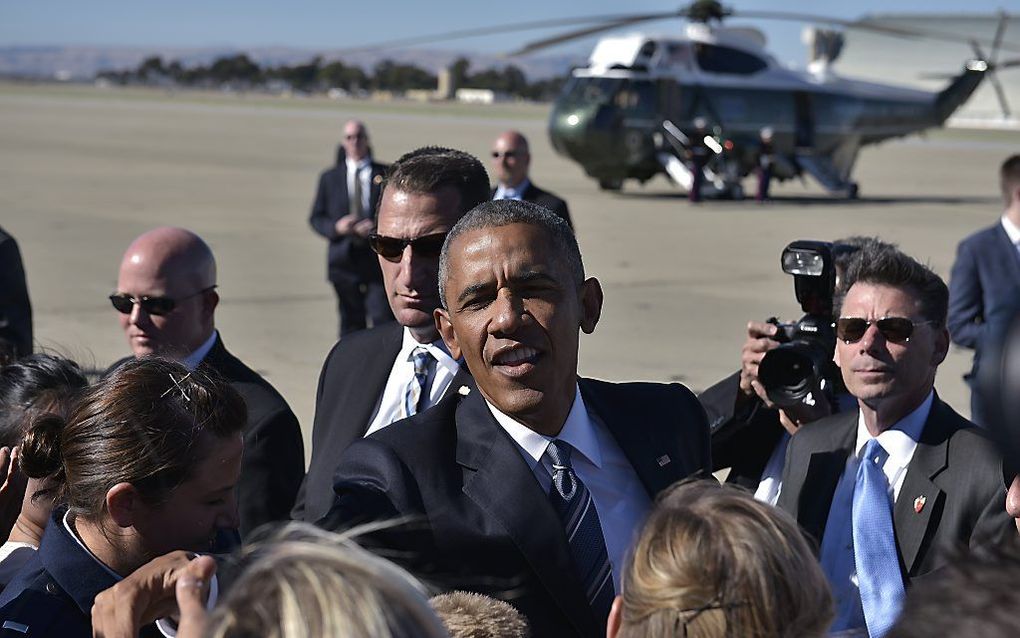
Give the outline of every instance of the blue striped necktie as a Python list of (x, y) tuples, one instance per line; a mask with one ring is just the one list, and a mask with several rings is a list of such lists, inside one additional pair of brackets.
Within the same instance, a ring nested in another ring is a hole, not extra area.
[(414, 377), (409, 381), (405, 390), (404, 405), (404, 418), (409, 417), (417, 413), (424, 402), (426, 388), (428, 381), (428, 371), (430, 362), (434, 357), (426, 348), (419, 346), (412, 351), (410, 358), (413, 362), (414, 370)]
[(598, 621), (604, 625), (615, 595), (611, 568), (602, 529), (595, 506), (589, 491), (573, 470), (570, 460), (572, 448), (568, 443), (555, 439), (549, 443), (546, 452), (552, 463), (553, 470), (550, 497), (551, 503), (564, 525), (569, 547), (575, 568), (585, 589), (585, 595)]
[(900, 612), (905, 594), (896, 544), (888, 480), (882, 468), (889, 455), (876, 439), (871, 439), (864, 448), (856, 476), (852, 507), (853, 544), (856, 570), (863, 611), (870, 638), (881, 638), (891, 629)]

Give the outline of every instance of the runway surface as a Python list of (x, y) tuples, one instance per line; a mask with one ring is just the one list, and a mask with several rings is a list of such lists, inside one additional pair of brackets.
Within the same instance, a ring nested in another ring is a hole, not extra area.
[[(1020, 150), (1020, 132), (941, 131), (864, 150), (856, 171), (863, 198), (854, 202), (832, 201), (815, 186), (790, 181), (775, 188), (776, 201), (762, 207), (750, 202), (709, 202), (693, 208), (667, 180), (658, 177), (643, 187), (628, 183), (623, 194), (603, 194), (579, 167), (554, 154), (545, 135), (546, 107), (530, 105), (469, 106), (271, 98), (251, 96), (2, 84), (0, 96), (0, 223), (18, 239), (25, 259), (39, 345), (100, 369), (129, 352), (107, 297), (114, 289), (119, 258), (132, 238), (159, 224), (181, 225), (197, 232), (210, 243), (218, 259), (221, 302), (216, 319), (228, 347), (280, 389), (300, 418), (308, 447), (319, 368), (335, 337), (336, 313), (332, 289), (325, 279), (325, 242), (306, 224), (318, 173), (333, 160), (344, 120), (357, 116), (367, 123), (377, 159), (387, 162), (420, 145), (438, 144), (467, 150), (488, 162), (491, 140), (506, 128), (520, 128), (531, 140), (533, 180), (569, 201), (588, 273), (601, 279), (607, 297), (597, 332), (581, 338), (581, 374), (608, 379), (680, 381), (698, 391), (737, 369), (746, 321), (775, 315), (788, 320), (800, 317), (791, 279), (778, 268), (781, 249), (794, 239), (831, 239), (852, 234), (875, 235), (894, 242), (947, 278), (959, 239), (994, 222), (1001, 213), (996, 171), (1003, 158)], [(970, 352), (954, 350), (939, 372), (937, 391), (961, 413), (968, 413), (969, 394), (960, 377), (970, 366)]]

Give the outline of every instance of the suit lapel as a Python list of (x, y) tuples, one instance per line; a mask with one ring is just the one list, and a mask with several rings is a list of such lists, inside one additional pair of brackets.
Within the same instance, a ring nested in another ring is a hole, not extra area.
[(846, 462), (854, 447), (858, 412), (853, 410), (827, 427), (828, 438), (821, 450), (811, 453), (797, 505), (798, 522), (820, 542), (823, 537), (835, 490), (841, 476), (845, 470)]
[(583, 594), (583, 587), (573, 568), (563, 526), (517, 446), (496, 422), (479, 391), (472, 391), (459, 405), (457, 411), (457, 461), (466, 471), (463, 491), (476, 505), (501, 526), (512, 539), (547, 591), (574, 625), (579, 635), (594, 636), (601, 632)]
[(351, 418), (353, 423), (360, 424), (362, 437), (368, 429), (370, 417), (386, 386), (387, 381), (395, 360), (400, 351), (403, 335), (403, 328), (395, 321), (371, 330), (386, 330), (380, 341), (381, 349), (363, 353), (364, 368), (359, 369), (355, 379), (346, 384), (346, 396), (343, 401), (335, 402), (336, 406), (349, 406), (343, 418)]
[(1001, 223), (997, 223), (995, 235), (997, 246), (1010, 265), (1010, 269), (1014, 282), (1020, 281), (1020, 253), (1010, 239)]
[(948, 465), (948, 441), (953, 429), (942, 415), (946, 407), (936, 396), (910, 463), (894, 509), (894, 526), (897, 536), (897, 543), (908, 574), (912, 572), (918, 560), (920, 550), (931, 525), (938, 522), (932, 520), (933, 513), (942, 509), (944, 497), (943, 491), (931, 480)]

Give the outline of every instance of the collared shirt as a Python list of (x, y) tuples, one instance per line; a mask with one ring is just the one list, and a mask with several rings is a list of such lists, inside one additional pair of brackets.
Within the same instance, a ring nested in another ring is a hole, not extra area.
[(370, 209), (371, 181), (371, 157), (366, 157), (359, 161), (356, 161), (350, 158), (345, 159), (346, 167), (348, 195), (349, 198), (353, 197), (355, 190), (355, 175), (359, 178), (361, 182), (362, 208), (364, 217), (372, 217), (374, 212)]
[(762, 477), (754, 495), (755, 499), (775, 506), (781, 493), (782, 481), (782, 475), (785, 463), (786, 452), (791, 435), (785, 430), (773, 451), (762, 473)]
[(218, 332), (214, 329), (211, 334), (203, 344), (188, 356), (181, 362), (183, 366), (189, 370), (194, 370), (202, 362), (214, 345), (218, 336)]
[(504, 185), (502, 182), (498, 184), (494, 195), (493, 200), (509, 199), (522, 200), (523, 194), (530, 186), (530, 179), (527, 177), (515, 186)]
[(404, 418), (403, 407), (406, 390), (414, 375), (413, 351), (420, 346), (426, 348), (433, 357), (429, 363), (429, 381), (423, 394), (422, 410), (435, 405), (444, 395), (460, 368), (459, 363), (451, 357), (442, 339), (424, 345), (413, 338), (409, 328), (404, 327), (401, 348), (395, 359), (383, 392), (370, 420), (366, 436)]
[(1013, 223), (1006, 214), (1001, 217), (1001, 224), (1011, 242), (1018, 251), (1020, 251), (1020, 227)]
[[(577, 476), (588, 488), (598, 514), (613, 571), (615, 590), (620, 593), (620, 581), (625, 565), (626, 553), (633, 542), (651, 508), (651, 501), (642, 483), (608, 428), (586, 410), (579, 388), (575, 388), (574, 402), (559, 434), (556, 438), (571, 445), (577, 453), (571, 454), (571, 464)], [(501, 426), (518, 445), (519, 450), (545, 493), (549, 493), (552, 485), (552, 463), (544, 453), (553, 437), (544, 436), (513, 419), (486, 401), (490, 411)]]
[[(821, 562), (824, 572), (829, 576), (836, 607), (836, 618), (830, 630), (837, 631), (866, 626), (857, 581), (853, 545), (852, 506), (856, 475), (862, 450), (871, 437), (861, 412), (859, 416), (854, 454), (850, 456), (835, 490), (821, 545)], [(934, 394), (930, 392), (926, 399), (912, 412), (888, 429), (875, 437), (889, 455), (882, 468), (889, 484), (890, 499), (893, 504), (899, 496), (908, 468), (932, 406)]]

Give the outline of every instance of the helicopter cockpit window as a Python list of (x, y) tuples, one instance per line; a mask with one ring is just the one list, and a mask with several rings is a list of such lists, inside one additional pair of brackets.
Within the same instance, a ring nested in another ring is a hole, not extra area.
[(696, 47), (696, 57), (698, 65), (704, 71), (715, 73), (750, 75), (761, 71), (767, 68), (767, 63), (762, 59), (752, 54), (730, 47), (699, 43)]
[(657, 96), (655, 88), (652, 82), (645, 80), (624, 80), (614, 98), (614, 104), (627, 114), (635, 116), (651, 116), (655, 114), (657, 103)]

